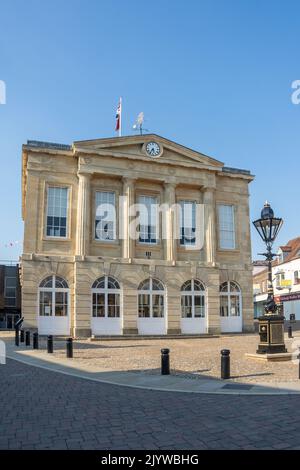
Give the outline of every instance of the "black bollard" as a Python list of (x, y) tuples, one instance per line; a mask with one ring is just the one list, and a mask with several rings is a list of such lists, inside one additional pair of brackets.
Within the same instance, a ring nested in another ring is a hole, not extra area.
[(161, 375), (169, 375), (170, 373), (170, 363), (169, 354), (170, 350), (168, 349), (161, 349)]
[(36, 332), (34, 333), (33, 334), (33, 349), (39, 349), (39, 340), (38, 333)]
[(66, 344), (66, 354), (67, 358), (73, 358), (73, 340), (72, 338), (68, 338)]
[(20, 342), (23, 343), (24, 343), (25, 339), (25, 332), (22, 328), (22, 330), (20, 330)]
[(224, 349), (222, 350), (221, 351), (221, 378), (224, 379), (229, 379), (230, 377), (230, 350)]
[(53, 353), (53, 336), (51, 335), (49, 335), (47, 339), (47, 352), (49, 353)]
[(18, 346), (19, 346), (19, 330), (16, 326), (15, 331), (15, 345)]
[(26, 331), (25, 334), (25, 346), (30, 346), (30, 331)]
[(292, 327), (290, 324), (288, 327), (288, 338), (293, 338), (292, 333)]

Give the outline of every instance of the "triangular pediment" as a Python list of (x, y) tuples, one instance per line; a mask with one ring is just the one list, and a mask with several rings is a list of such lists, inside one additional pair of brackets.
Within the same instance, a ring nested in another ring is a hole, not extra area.
[[(106, 156), (121, 158), (144, 160), (144, 161), (155, 160), (159, 162), (174, 165), (179, 165), (216, 170), (220, 170), (225, 164), (213, 158), (188, 148), (156, 134), (146, 134), (144, 135), (119, 137), (79, 141), (73, 142), (73, 149), (75, 154)], [(145, 145), (149, 142), (157, 142), (162, 150), (162, 154), (156, 158), (151, 158), (145, 151)]]

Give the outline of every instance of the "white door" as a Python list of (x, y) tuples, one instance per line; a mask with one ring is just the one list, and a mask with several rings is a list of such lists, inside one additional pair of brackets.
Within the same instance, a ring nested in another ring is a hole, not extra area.
[(221, 332), (228, 333), (242, 332), (242, 318), (240, 317), (236, 317), (231, 316), (227, 317), (221, 317)]
[(242, 301), (241, 292), (239, 287), (236, 283), (231, 281), (223, 283), (220, 288), (220, 320), (221, 332), (228, 333), (233, 333), (242, 332), (243, 323), (242, 320)]
[(165, 335), (167, 332), (166, 313), (166, 303), (165, 290), (163, 285), (160, 281), (150, 278), (140, 284), (138, 292), (138, 318), (137, 325), (139, 334), (144, 335)]
[(97, 336), (106, 335), (122, 335), (121, 302), (121, 290), (118, 281), (110, 276), (103, 276), (94, 282), (92, 289), (92, 311), (91, 326), (92, 334)]
[(181, 289), (181, 334), (205, 334), (207, 331), (206, 304), (205, 288), (201, 281), (192, 279), (184, 283)]
[(70, 309), (69, 303), (69, 290), (67, 282), (63, 279), (57, 276), (50, 276), (42, 281), (39, 288), (38, 311), (38, 331), (40, 335), (55, 335), (59, 336), (66, 335), (70, 335), (70, 317), (69, 313)]

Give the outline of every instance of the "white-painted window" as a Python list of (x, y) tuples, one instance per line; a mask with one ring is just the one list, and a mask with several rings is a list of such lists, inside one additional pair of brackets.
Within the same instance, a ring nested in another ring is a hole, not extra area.
[(184, 283), (181, 289), (181, 306), (182, 318), (205, 318), (205, 288), (203, 284), (198, 280), (193, 279)]
[(58, 276), (52, 275), (44, 279), (41, 283), (39, 287), (39, 316), (66, 317), (68, 314), (69, 294), (69, 290), (68, 283), (62, 278)]
[(180, 245), (191, 245), (191, 246), (195, 245), (196, 240), (195, 236), (196, 230), (196, 201), (187, 201), (183, 200), (179, 201), (180, 209), (180, 218), (179, 216), (180, 224)]
[(58, 187), (48, 187), (47, 198), (47, 214), (46, 235), (50, 237), (56, 237), (67, 238), (67, 224), (68, 202), (68, 188)]
[(95, 198), (95, 205), (96, 209), (95, 218), (95, 239), (103, 241), (111, 241), (116, 240), (116, 222), (115, 193), (107, 191), (96, 191)]
[(140, 221), (139, 230), (139, 242), (149, 244), (156, 244), (158, 237), (158, 201), (157, 197), (151, 196), (146, 196), (142, 195), (138, 197), (139, 211), (139, 223)]
[(92, 302), (93, 308), (92, 313), (93, 317), (100, 318), (120, 318), (120, 286), (117, 280), (109, 276), (103, 276), (94, 282), (92, 289)]
[(241, 314), (241, 292), (240, 287), (234, 281), (228, 282), (221, 283), (220, 290), (220, 317), (239, 317)]
[(13, 307), (16, 306), (16, 283), (17, 281), (15, 277), (5, 277), (5, 283), (4, 296), (5, 306), (9, 307)]
[(235, 227), (234, 206), (230, 205), (219, 204), (218, 207), (219, 234), (219, 244), (221, 249), (236, 249), (235, 234)]
[(165, 294), (165, 290), (162, 282), (156, 279), (149, 278), (141, 283), (138, 289), (138, 313), (140, 318), (164, 318)]

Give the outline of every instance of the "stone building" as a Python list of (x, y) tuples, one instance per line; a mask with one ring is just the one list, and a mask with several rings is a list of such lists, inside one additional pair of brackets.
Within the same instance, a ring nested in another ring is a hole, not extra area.
[[(278, 305), (281, 305), (282, 313), (287, 321), (294, 317), (295, 321), (300, 322), (300, 236), (289, 240), (287, 244), (279, 247), (277, 251), (277, 257), (273, 262), (272, 272), (275, 300)], [(253, 273), (254, 301), (254, 311), (255, 317), (261, 316), (264, 312), (264, 305), (267, 299), (267, 286), (268, 272), (267, 267), (256, 267)]]
[[(24, 244), (22, 259), (22, 303), (26, 328), (39, 328), (40, 334), (73, 335), (79, 337), (138, 334), (144, 335), (189, 334), (253, 331), (253, 299), (248, 184), (254, 179), (249, 171), (225, 167), (223, 163), (157, 135), (143, 135), (74, 142), (71, 146), (43, 142), (29, 141), (23, 147), (23, 173), (22, 177), (23, 217), (25, 223)], [(131, 222), (135, 219), (130, 208), (135, 202), (151, 210), (140, 209), (137, 240), (131, 236)], [(200, 228), (205, 242), (197, 247), (192, 235)], [(172, 208), (175, 203), (181, 208), (180, 218)], [(162, 213), (154, 207), (162, 203), (167, 209)], [(99, 206), (107, 208), (104, 215), (97, 210)]]
[(16, 321), (20, 318), (21, 310), (21, 293), (19, 273), (19, 265), (16, 263), (8, 261), (0, 262), (0, 329), (13, 329)]

